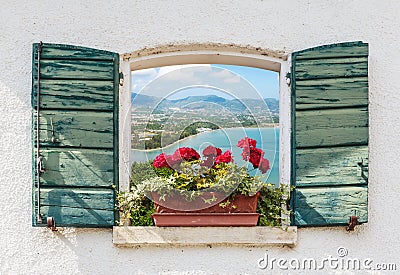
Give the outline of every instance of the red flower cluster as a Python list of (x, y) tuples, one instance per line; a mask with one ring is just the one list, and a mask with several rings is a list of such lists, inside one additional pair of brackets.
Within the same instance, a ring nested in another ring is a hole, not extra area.
[[(200, 159), (200, 156), (193, 148), (183, 147), (178, 149), (171, 155), (166, 155), (164, 152), (156, 157), (153, 162), (153, 166), (156, 168), (168, 167), (170, 168), (175, 165), (179, 164), (183, 161), (191, 161)], [(228, 163), (233, 161), (231, 153), (229, 150), (222, 154), (222, 150), (213, 146), (209, 146), (203, 150), (203, 156), (206, 158), (201, 162), (200, 166), (212, 167), (219, 163)]]
[(167, 155), (164, 153), (163, 153), (159, 155), (153, 160), (153, 166), (156, 168), (169, 167), (169, 165), (167, 159)]
[(183, 147), (177, 149), (172, 156), (172, 159), (179, 162), (184, 161), (182, 160), (189, 161), (198, 160), (200, 157), (200, 155), (192, 148), (187, 147)]
[(200, 156), (194, 149), (187, 147), (183, 147), (178, 149), (172, 154), (174, 155), (167, 155), (164, 153), (161, 154), (156, 157), (153, 162), (153, 166), (156, 168), (168, 167), (170, 168), (175, 165), (179, 164), (183, 161), (190, 161), (197, 160), (201, 157)]
[(250, 162), (253, 166), (253, 168), (258, 168), (263, 174), (267, 172), (270, 168), (270, 166), (269, 161), (265, 158), (264, 157), (264, 151), (258, 148), (256, 148), (256, 140), (247, 137), (240, 140), (239, 139), (237, 146), (243, 149), (242, 154), (241, 154), (243, 159)]
[[(237, 146), (243, 149), (242, 154), (241, 153), (243, 159), (250, 162), (256, 170), (257, 167), (264, 175), (270, 168), (269, 160), (264, 157), (264, 151), (256, 147), (257, 142), (253, 139), (246, 137), (240, 140), (239, 139)], [(153, 164), (155, 168), (169, 167), (170, 168), (184, 161), (200, 160), (200, 155), (193, 148), (183, 147), (178, 149), (171, 155), (167, 155), (163, 153), (159, 155), (154, 159)], [(208, 146), (202, 152), (204, 159), (199, 165), (211, 168), (220, 163), (226, 163), (233, 162), (232, 153), (228, 150), (222, 154), (222, 149), (212, 146)]]
[(228, 150), (222, 154), (222, 150), (213, 146), (210, 145), (203, 150), (203, 155), (206, 159), (201, 163), (201, 166), (212, 167), (220, 163), (228, 163), (233, 161), (233, 159), (230, 151)]

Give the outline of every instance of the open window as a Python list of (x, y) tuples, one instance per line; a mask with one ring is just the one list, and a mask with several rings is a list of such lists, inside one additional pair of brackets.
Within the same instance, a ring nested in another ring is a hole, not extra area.
[[(368, 145), (368, 45), (361, 42), (350, 42), (313, 48), (292, 54), (288, 61), (283, 57), (277, 58), (254, 54), (231, 53), (222, 51), (208, 52), (183, 52), (160, 54), (144, 57), (133, 57), (127, 55), (119, 69), (119, 54), (79, 47), (51, 44), (35, 44), (33, 50), (32, 84), (33, 132), (33, 225), (38, 226), (45, 225), (47, 219), (52, 217), (59, 226), (109, 227), (115, 224), (117, 218), (115, 208), (115, 189), (125, 188), (129, 180), (131, 140), (130, 134), (131, 120), (129, 79), (132, 70), (184, 64), (225, 64), (254, 67), (280, 72), (280, 84), (280, 157), (279, 166), (281, 182), (297, 186), (291, 196), (292, 224), (300, 226), (346, 225), (350, 217), (357, 217), (359, 223), (367, 221)], [(120, 69), (125, 77), (125, 82), (120, 79)]]

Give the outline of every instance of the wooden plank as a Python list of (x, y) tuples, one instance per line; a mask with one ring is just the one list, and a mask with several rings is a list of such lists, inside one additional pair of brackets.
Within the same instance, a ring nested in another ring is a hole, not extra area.
[(94, 188), (64, 188), (42, 187), (40, 197), (41, 205), (46, 206), (53, 206), (73, 208), (95, 209), (102, 210), (114, 210), (114, 189)]
[[(49, 108), (64, 109), (86, 109), (93, 108), (103, 110), (114, 110), (114, 82), (109, 80), (103, 81), (79, 80), (65, 80), (43, 79), (41, 82), (41, 94), (40, 107), (43, 109)], [(33, 99), (32, 103), (34, 107), (38, 104), (36, 102), (37, 88), (37, 81), (35, 81), (33, 87)]]
[(338, 145), (363, 145), (368, 143), (368, 108), (337, 109), (318, 110), (306, 111), (296, 111), (296, 144), (297, 148), (306, 147), (316, 147)]
[[(113, 112), (107, 112), (75, 111), (56, 111), (45, 110), (40, 113), (40, 140), (41, 146), (57, 146), (61, 147), (66, 146), (94, 148), (104, 148), (113, 149)], [(52, 124), (53, 124), (54, 132), (54, 143), (53, 141)], [(34, 118), (34, 129), (36, 132), (36, 123)]]
[(368, 56), (368, 44), (360, 41), (355, 42), (348, 42), (336, 44), (325, 45), (317, 47), (314, 47), (310, 49), (306, 49), (302, 51), (296, 52), (295, 55), (296, 60), (310, 59), (314, 59), (338, 57), (353, 57)]
[(355, 58), (337, 58), (327, 59), (305, 60), (300, 60), (296, 62), (295, 69), (295, 76), (296, 80), (311, 79), (331, 78), (344, 77), (359, 77), (368, 75), (368, 57), (357, 57)]
[[(111, 227), (115, 224), (115, 220), (114, 211), (108, 210), (89, 209), (81, 208), (74, 208), (54, 206), (41, 206), (41, 213), (44, 221), (46, 221), (47, 217), (53, 217), (57, 226), (60, 227), (65, 226), (72, 227)], [(35, 223), (36, 226), (40, 224)], [(46, 226), (44, 223), (42, 226)]]
[(368, 159), (368, 146), (357, 146), (353, 147), (340, 147), (328, 148), (306, 149), (296, 149), (296, 186), (336, 185), (354, 185), (358, 184), (362, 185), (368, 183), (361, 177), (361, 167), (357, 164)]
[(112, 52), (77, 46), (70, 45), (52, 44), (44, 43), (42, 50), (42, 59), (52, 59), (56, 58), (69, 59), (80, 59), (101, 60), (112, 60), (115, 58), (116, 54)]
[[(47, 217), (54, 217), (57, 226), (73, 226), (96, 227), (105, 227), (114, 226), (115, 222), (114, 190), (110, 189), (96, 189), (92, 188), (88, 189), (80, 188), (54, 188), (42, 187), (40, 196), (41, 202), (41, 213), (44, 221), (46, 221)], [(35, 220), (33, 224), (38, 225)], [(36, 188), (34, 188), (34, 192), (36, 192)], [(36, 205), (36, 200), (33, 204)], [(37, 211), (36, 206), (34, 211)]]
[[(89, 149), (71, 150), (61, 148), (55, 149), (45, 149), (41, 150), (41, 154), (43, 157), (43, 165), (47, 171), (41, 174), (41, 186), (63, 186), (86, 187), (111, 187), (114, 183), (113, 150), (93, 150)], [(36, 179), (35, 177), (34, 182), (36, 187)], [(33, 151), (36, 155), (36, 150)]]
[(346, 107), (368, 105), (368, 77), (355, 77), (353, 78), (341, 78), (325, 79), (303, 80), (296, 81), (296, 110), (313, 108)]
[(295, 225), (299, 226), (304, 225), (310, 226), (315, 225), (343, 225), (348, 224), (349, 217), (353, 215), (357, 216), (360, 223), (368, 222), (367, 186), (346, 187), (340, 186), (341, 187), (319, 188), (296, 188), (295, 193)]
[(60, 78), (63, 79), (85, 79), (108, 80), (113, 80), (114, 76), (114, 66), (113, 62), (107, 61), (93, 61), (71, 60), (41, 60), (41, 78), (54, 79)]
[(126, 247), (143, 246), (208, 246), (212, 245), (225, 246), (250, 246), (281, 245), (295, 245), (297, 241), (297, 227), (289, 227), (285, 228), (264, 226), (244, 227), (153, 227), (131, 226), (117, 226), (113, 228), (113, 243), (118, 246)]

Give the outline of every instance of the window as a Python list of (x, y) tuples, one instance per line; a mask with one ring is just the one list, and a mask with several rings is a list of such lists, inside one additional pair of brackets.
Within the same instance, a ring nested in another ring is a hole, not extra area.
[[(130, 137), (123, 128), (130, 127), (130, 110), (125, 103), (130, 101), (130, 92), (126, 80), (131, 70), (181, 64), (230, 64), (257, 67), (280, 72), (280, 113), (281, 155), (280, 168), (282, 181), (297, 185), (292, 195), (291, 207), (293, 212), (292, 224), (300, 226), (341, 225), (347, 223), (350, 216), (357, 216), (360, 223), (367, 221), (368, 114), (368, 45), (361, 42), (350, 42), (313, 48), (293, 53), (289, 62), (283, 59), (251, 54), (218, 53), (212, 52), (161, 54), (151, 57), (136, 58), (125, 60), (121, 67), (126, 79), (118, 94), (119, 74), (118, 54), (86, 48), (53, 44), (33, 45), (33, 86), (32, 90), (33, 120), (33, 169), (33, 225), (45, 225), (38, 217), (45, 219), (52, 216), (59, 226), (107, 227), (115, 224), (114, 191), (119, 183), (126, 184), (129, 173), (129, 163)], [(287, 72), (291, 81), (289, 90), (285, 77)]]
[[(233, 160), (242, 165), (246, 164), (240, 155), (241, 149), (236, 146), (237, 142), (244, 137), (249, 137), (257, 141), (258, 147), (264, 151), (266, 159), (270, 162), (271, 169), (262, 175), (263, 179), (276, 185), (280, 184), (279, 173), (279, 74), (275, 72), (242, 66), (212, 64), (170, 66), (134, 71), (132, 73), (132, 98), (131, 141), (132, 153), (131, 158), (133, 162), (142, 163), (151, 160), (162, 153), (171, 154), (179, 147), (190, 147), (200, 152), (210, 145), (232, 153)], [(253, 170), (253, 174), (261, 174), (259, 170)]]

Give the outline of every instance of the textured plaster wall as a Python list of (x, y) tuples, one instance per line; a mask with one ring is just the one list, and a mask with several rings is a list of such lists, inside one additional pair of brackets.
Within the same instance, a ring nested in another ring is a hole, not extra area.
[[(324, 1), (314, 0), (302, 1), (274, 0), (255, 1), (214, 1), (210, 0), (196, 1), (114, 1), (59, 1), (1, 1), (0, 8), (0, 197), (0, 274), (152, 274), (160, 272), (171, 274), (208, 274), (212, 273), (241, 274), (268, 273), (257, 268), (257, 260), (266, 252), (272, 257), (314, 257), (319, 258), (335, 255), (338, 246), (344, 246), (352, 257), (370, 258), (377, 262), (396, 262), (400, 270), (399, 202), (400, 110), (400, 21), (398, 17), (400, 3), (394, 0)], [(163, 44), (204, 43), (232, 43), (289, 52), (321, 44), (355, 40), (362, 40), (370, 43), (370, 160), (369, 223), (359, 227), (352, 233), (347, 233), (344, 228), (300, 229), (298, 246), (292, 248), (269, 247), (261, 248), (221, 247), (193, 248), (157, 248), (123, 249), (112, 246), (112, 230), (65, 229), (62, 233), (55, 234), (45, 229), (31, 228), (31, 113), (30, 102), (31, 80), (31, 43), (39, 41), (74, 44), (125, 53)], [(276, 269), (276, 273), (289, 272)], [(335, 272), (328, 269), (321, 273)]]

